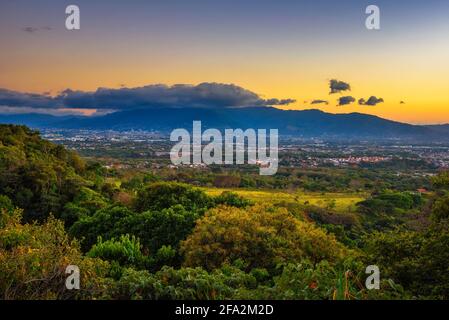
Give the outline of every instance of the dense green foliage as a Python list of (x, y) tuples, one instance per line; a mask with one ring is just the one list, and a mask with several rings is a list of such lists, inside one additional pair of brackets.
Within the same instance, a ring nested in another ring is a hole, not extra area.
[(192, 188), (188, 185), (176, 183), (154, 183), (139, 191), (134, 207), (137, 212), (141, 212), (149, 210), (160, 210), (168, 208), (172, 206), (179, 205), (183, 206), (186, 210), (190, 210), (202, 212), (212, 205), (211, 199), (203, 192), (197, 189)]
[(264, 206), (255, 206), (245, 210), (227, 207), (222, 207), (209, 211), (207, 215), (198, 221), (196, 228), (182, 245), (182, 250), (185, 256), (185, 265), (190, 266), (201, 266), (209, 270), (217, 269), (224, 264), (231, 264), (238, 259), (245, 265), (245, 269), (264, 268), (272, 271), (277, 265), (307, 259), (317, 262), (323, 260), (334, 261), (343, 257), (345, 253), (345, 248), (333, 238), (311, 224), (297, 220), (283, 208), (272, 208)]
[[(191, 171), (172, 175), (149, 173), (144, 175), (130, 173), (126, 179), (97, 163), (85, 163), (75, 153), (41, 139), (38, 133), (24, 127), (0, 125), (0, 298), (9, 299), (413, 299), (449, 299), (449, 175), (445, 172), (419, 185), (429, 187), (433, 192), (423, 195), (415, 191), (419, 182), (408, 183), (377, 167), (358, 171), (348, 168), (343, 171), (324, 168), (309, 171), (288, 169), (273, 177), (255, 177), (247, 173), (223, 174), (218, 168), (215, 175)], [(267, 187), (272, 189), (297, 188), (322, 192), (343, 189), (365, 192), (364, 200), (343, 211), (337, 208), (335, 199), (330, 199), (321, 204), (311, 204), (297, 199), (277, 201), (276, 194), (271, 201), (251, 201), (230, 191), (211, 197), (193, 184), (230, 187)], [(65, 289), (65, 267), (76, 264), (81, 269), (81, 290), (70, 291)], [(366, 265), (378, 265), (381, 271), (381, 290), (368, 290), (364, 285)]]
[(141, 267), (145, 265), (145, 257), (142, 252), (139, 240), (134, 237), (130, 237), (129, 235), (123, 236), (123, 235), (117, 240), (113, 238), (111, 240), (103, 241), (101, 237), (98, 238), (98, 242), (93, 246), (87, 254), (88, 257), (96, 258), (100, 258), (104, 260), (118, 263), (121, 266), (136, 266)]
[(445, 224), (434, 225), (422, 232), (406, 231), (397, 230), (384, 233), (376, 233), (367, 240), (365, 251), (367, 252), (370, 261), (375, 261), (384, 272), (385, 276), (391, 277), (403, 285), (403, 287), (419, 297), (424, 297), (442, 299), (449, 299), (449, 268), (448, 264), (449, 258), (449, 227)]
[[(20, 223), (22, 212), (17, 210), (11, 214), (2, 209), (0, 213), (3, 225), (0, 229), (0, 299), (71, 299), (75, 298), (90, 299), (100, 295), (107, 280), (105, 277), (108, 273), (109, 265), (104, 261), (83, 256), (78, 247), (77, 242), (69, 239), (65, 232), (63, 224), (51, 217), (41, 225)], [(83, 290), (64, 290), (66, 277), (65, 270), (68, 265), (76, 265), (82, 270), (81, 279)]]
[(41, 140), (38, 133), (22, 126), (0, 125), (0, 193), (9, 197), (19, 207), (25, 210), (24, 218), (28, 220), (37, 219), (43, 219), (51, 212), (56, 213), (61, 211), (64, 205), (75, 196), (80, 186), (86, 183), (80, 176), (86, 169), (83, 161), (74, 152), (68, 151), (63, 147)]
[(374, 194), (368, 199), (359, 203), (358, 203), (360, 215), (363, 215), (365, 228), (371, 230), (385, 230), (404, 223), (408, 216), (419, 212), (423, 203), (422, 195), (409, 192), (383, 192)]

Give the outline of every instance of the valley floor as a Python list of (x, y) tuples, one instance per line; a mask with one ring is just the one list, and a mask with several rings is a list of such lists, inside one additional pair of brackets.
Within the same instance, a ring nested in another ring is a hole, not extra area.
[(302, 204), (309, 204), (321, 207), (328, 207), (333, 200), (335, 200), (335, 210), (341, 212), (351, 212), (355, 211), (357, 203), (366, 199), (367, 195), (360, 193), (329, 193), (309, 192), (295, 191), (273, 190), (248, 189), (236, 188), (202, 188), (209, 196), (217, 196), (226, 191), (231, 191), (245, 198), (258, 202), (282, 202), (280, 201), (294, 202)]

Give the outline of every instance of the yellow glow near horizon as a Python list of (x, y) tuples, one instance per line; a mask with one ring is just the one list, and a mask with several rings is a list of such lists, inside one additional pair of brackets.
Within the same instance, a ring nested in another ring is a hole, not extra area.
[[(57, 51), (49, 51), (43, 48), (30, 53), (18, 49), (9, 51), (8, 63), (1, 63), (2, 73), (0, 79), (0, 87), (18, 91), (40, 93), (49, 91), (54, 95), (67, 88), (78, 90), (93, 91), (100, 87), (118, 88), (122, 85), (134, 87), (158, 83), (166, 84), (212, 82), (233, 83), (257, 93), (266, 98), (292, 98), (298, 101), (282, 109), (320, 109), (327, 112), (338, 113), (361, 112), (408, 123), (449, 123), (449, 85), (447, 79), (449, 72), (449, 64), (447, 60), (449, 45), (444, 44), (439, 51), (427, 53), (423, 51), (410, 51), (406, 48), (392, 56), (383, 53), (351, 52), (338, 54), (335, 61), (328, 61), (326, 53), (320, 52), (312, 56), (295, 52), (270, 52), (252, 55), (252, 51), (241, 53), (235, 52), (226, 55), (218, 51), (208, 55), (195, 55), (191, 52), (187, 55), (177, 52), (167, 55), (157, 52), (149, 54), (149, 49), (126, 53), (125, 48), (109, 53), (90, 50), (86, 47), (70, 55), (70, 47)], [(383, 98), (386, 102), (373, 106), (361, 106), (356, 103), (345, 106), (337, 106), (338, 94), (329, 95), (328, 82), (332, 77), (352, 84), (352, 90), (341, 94), (367, 99), (371, 95)], [(311, 105), (310, 101), (316, 99), (329, 100), (329, 105)], [(400, 104), (401, 99), (407, 103)]]

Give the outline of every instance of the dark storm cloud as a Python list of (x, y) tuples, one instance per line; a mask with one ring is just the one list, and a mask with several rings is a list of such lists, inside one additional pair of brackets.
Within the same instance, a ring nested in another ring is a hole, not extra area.
[(356, 101), (354, 97), (350, 96), (343, 96), (345, 97), (340, 97), (338, 101), (339, 102), (338, 104), (339, 106), (346, 105), (350, 104)]
[(258, 94), (232, 84), (204, 83), (195, 86), (182, 84), (170, 86), (164, 85), (149, 85), (144, 87), (111, 89), (107, 88), (99, 88), (94, 92), (76, 91), (68, 89), (53, 98), (45, 95), (23, 93), (0, 89), (0, 105), (12, 107), (42, 107), (46, 105), (50, 108), (58, 107), (60, 108), (124, 110), (141, 108), (162, 107), (230, 108), (237, 107), (283, 105), (296, 102), (292, 99), (263, 99)]
[(378, 104), (378, 103), (382, 103), (385, 101), (381, 98), (378, 98), (374, 96), (370, 96), (368, 100), (366, 100), (362, 98), (358, 100), (359, 105), (363, 105), (374, 106)]
[(326, 104), (327, 106), (328, 102), (327, 100), (323, 100), (317, 99), (318, 100), (314, 100), (310, 103), (313, 104)]
[(114, 89), (100, 88), (93, 92), (87, 92), (67, 90), (63, 92), (58, 98), (63, 102), (64, 106), (71, 108), (118, 109), (130, 109), (150, 107), (187, 107), (210, 108), (242, 107), (249, 106), (280, 105), (286, 105), (296, 101), (292, 99), (263, 99), (255, 93), (238, 86), (231, 84), (207, 83), (203, 83), (195, 86), (180, 84), (171, 86), (163, 85), (151, 85), (135, 88), (126, 88)]
[(330, 90), (330, 94), (339, 93), (343, 91), (350, 91), (351, 89), (351, 88), (350, 84), (345, 82), (334, 79), (331, 79), (329, 83)]

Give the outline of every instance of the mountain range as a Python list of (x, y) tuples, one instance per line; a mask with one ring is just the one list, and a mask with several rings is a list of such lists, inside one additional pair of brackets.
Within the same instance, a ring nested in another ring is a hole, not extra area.
[(449, 142), (449, 125), (413, 125), (385, 119), (376, 116), (359, 113), (333, 114), (314, 109), (308, 110), (285, 110), (269, 107), (248, 107), (246, 108), (224, 108), (220, 109), (194, 108), (150, 108), (116, 112), (101, 116), (56, 116), (32, 113), (28, 114), (0, 114), (0, 123), (22, 124), (39, 129), (45, 129), (49, 128), (62, 129), (118, 130), (116, 131), (137, 130), (156, 131), (167, 133), (176, 128), (185, 128), (191, 132), (193, 120), (202, 120), (202, 129), (211, 128), (223, 129), (228, 128), (278, 129), (281, 135), (310, 138), (309, 137), (343, 139), (405, 140), (420, 141)]

